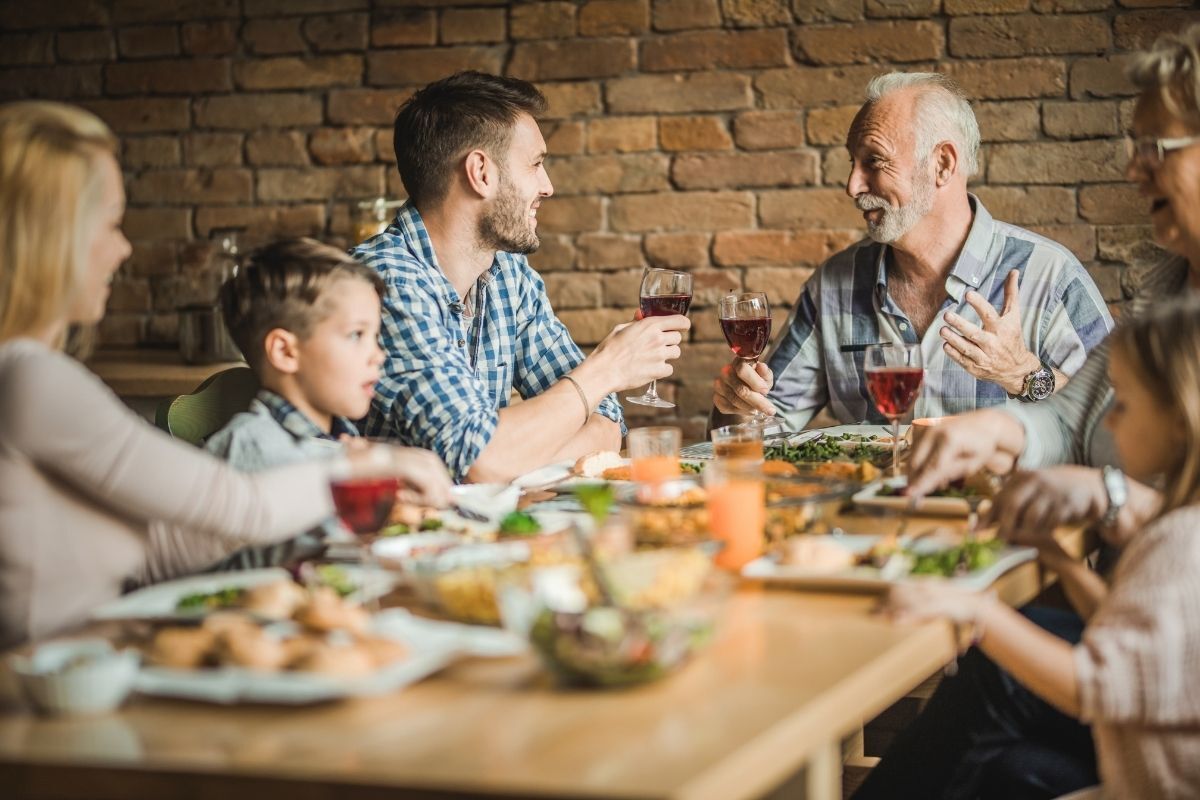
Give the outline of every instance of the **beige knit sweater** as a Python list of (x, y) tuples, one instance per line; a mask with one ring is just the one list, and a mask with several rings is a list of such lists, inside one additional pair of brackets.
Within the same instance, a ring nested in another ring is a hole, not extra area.
[(312, 527), (333, 513), (326, 463), (307, 463), (249, 475), (241, 474), (210, 455), (154, 429), (127, 408), (94, 375), (73, 359), (34, 340), (13, 340), (0, 345), (0, 649), (53, 634), (84, 622), (93, 608), (119, 595), (126, 580), (144, 584), (201, 569), (248, 543), (275, 543)]
[(1116, 568), (1110, 593), (1088, 624), (1081, 643), (1074, 650), (1083, 720), (1092, 724), (1106, 798), (1200, 798), (1200, 506), (1177, 509), (1154, 522), (1127, 547)]

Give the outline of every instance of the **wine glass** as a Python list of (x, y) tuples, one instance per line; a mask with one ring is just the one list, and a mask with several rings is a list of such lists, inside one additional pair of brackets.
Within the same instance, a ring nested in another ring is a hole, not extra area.
[[(736, 358), (755, 365), (770, 339), (772, 323), (768, 299), (762, 291), (727, 295), (719, 301), (718, 312), (722, 331)], [(769, 419), (764, 413), (755, 409), (746, 424), (764, 427)]]
[(867, 387), (878, 411), (892, 422), (893, 449), (892, 458), (892, 478), (899, 477), (899, 431), (900, 419), (910, 411), (916, 400), (924, 377), (922, 356), (919, 344), (899, 343), (870, 345), (865, 351), (865, 367)]
[[(643, 317), (678, 315), (686, 315), (692, 299), (692, 277), (689, 273), (663, 269), (650, 269), (644, 274), (639, 293), (639, 305)], [(652, 380), (644, 394), (634, 397), (626, 397), (627, 402), (659, 408), (674, 408), (675, 404), (659, 398), (656, 388), (656, 381)]]
[(332, 479), (330, 486), (335, 507), (340, 520), (358, 539), (360, 561), (364, 569), (363, 585), (360, 591), (366, 596), (371, 598), (367, 603), (369, 609), (373, 612), (378, 610), (378, 604), (368, 586), (375, 571), (375, 562), (371, 544), (377, 533), (387, 521), (392, 511), (400, 485), (396, 477)]

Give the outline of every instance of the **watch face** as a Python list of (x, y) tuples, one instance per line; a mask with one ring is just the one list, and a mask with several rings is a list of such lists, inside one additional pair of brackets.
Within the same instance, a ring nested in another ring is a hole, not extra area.
[(1055, 382), (1053, 374), (1050, 370), (1042, 369), (1033, 376), (1029, 392), (1031, 399), (1040, 401), (1048, 397), (1053, 393)]

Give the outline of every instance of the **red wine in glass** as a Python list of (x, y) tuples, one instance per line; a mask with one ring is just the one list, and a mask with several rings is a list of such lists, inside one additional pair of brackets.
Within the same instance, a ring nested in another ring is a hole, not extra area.
[(720, 319), (723, 333), (735, 356), (750, 360), (755, 360), (760, 356), (769, 341), (772, 324), (772, 319), (768, 318), (734, 319)]
[[(692, 277), (689, 273), (663, 269), (650, 269), (645, 272), (639, 291), (639, 307), (643, 317), (678, 315), (686, 315), (692, 299)], [(660, 398), (657, 393), (656, 381), (651, 381), (646, 391), (641, 395), (624, 398), (630, 403), (665, 409), (674, 408), (675, 404)]]
[(360, 478), (333, 481), (330, 487), (339, 518), (356, 536), (363, 537), (374, 535), (386, 523), (394, 505), (400, 482), (395, 478)]
[(868, 369), (866, 375), (868, 390), (881, 414), (890, 419), (902, 417), (910, 411), (919, 393), (924, 373), (922, 368), (898, 367), (887, 367), (875, 369)]
[(646, 296), (640, 297), (640, 309), (644, 317), (679, 315), (686, 315), (693, 297), (689, 294)]

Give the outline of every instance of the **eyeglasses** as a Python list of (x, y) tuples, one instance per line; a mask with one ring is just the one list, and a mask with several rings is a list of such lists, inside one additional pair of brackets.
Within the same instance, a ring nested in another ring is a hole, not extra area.
[(1200, 136), (1194, 136), (1170, 138), (1136, 137), (1126, 133), (1125, 140), (1126, 154), (1129, 159), (1137, 159), (1146, 166), (1153, 169), (1159, 167), (1163, 162), (1167, 153), (1200, 143)]

